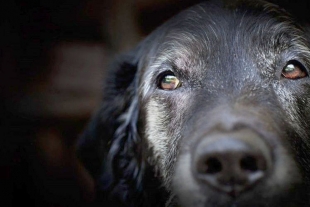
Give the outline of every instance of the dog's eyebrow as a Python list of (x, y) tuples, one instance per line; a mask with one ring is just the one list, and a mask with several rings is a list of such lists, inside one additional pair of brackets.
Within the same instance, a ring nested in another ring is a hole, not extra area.
[(193, 77), (199, 71), (194, 68), (200, 68), (204, 63), (201, 58), (197, 57), (197, 55), (192, 53), (185, 48), (183, 48), (183, 51), (178, 50), (174, 50), (164, 51), (164, 55), (159, 55), (151, 66), (151, 68), (159, 73), (168, 70), (170, 70), (179, 74), (182, 75), (189, 77)]
[(210, 42), (208, 37), (205, 33), (203, 34), (198, 31), (192, 32), (186, 32), (182, 31), (184, 32), (170, 34), (167, 38), (159, 47), (151, 65), (152, 68), (156, 69), (160, 68), (164, 66), (168, 67), (172, 67), (172, 69), (179, 70), (184, 73), (192, 73), (194, 72), (193, 68), (198, 66), (202, 66), (206, 57), (210, 52)]

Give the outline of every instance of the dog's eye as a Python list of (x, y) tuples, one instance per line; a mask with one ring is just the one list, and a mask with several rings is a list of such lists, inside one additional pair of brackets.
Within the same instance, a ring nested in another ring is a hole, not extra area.
[(181, 84), (181, 83), (177, 77), (175, 75), (171, 74), (167, 74), (163, 76), (162, 77), (159, 82), (159, 88), (160, 88), (164, 90), (174, 90), (180, 86)]
[(282, 77), (287, 78), (285, 79), (290, 79), (294, 80), (303, 78), (308, 76), (307, 70), (305, 68), (300, 62), (293, 60), (294, 61), (289, 61), (283, 69), (282, 72)]

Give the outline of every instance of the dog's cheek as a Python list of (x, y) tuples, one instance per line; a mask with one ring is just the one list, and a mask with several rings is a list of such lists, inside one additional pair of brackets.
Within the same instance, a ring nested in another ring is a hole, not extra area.
[(159, 171), (163, 171), (165, 164), (166, 160), (163, 158), (167, 157), (168, 151), (168, 140), (172, 138), (168, 137), (168, 131), (166, 123), (169, 118), (169, 114), (166, 111), (164, 105), (160, 105), (157, 101), (151, 100), (146, 106), (146, 113), (145, 132), (146, 138), (150, 148), (151, 148), (152, 154), (150, 159), (155, 163), (153, 164), (161, 170)]
[(307, 167), (310, 163), (310, 158), (305, 152), (309, 151), (310, 143), (310, 138), (309, 134), (310, 128), (310, 124), (306, 120), (310, 120), (310, 90), (305, 90), (305, 88), (299, 87), (298, 90), (292, 91), (280, 84), (276, 84), (275, 87), (275, 91), (278, 96), (278, 99), (283, 110), (286, 115), (284, 115), (287, 127), (282, 130), (287, 131), (290, 136), (288, 138), (291, 144), (292, 152), (295, 156), (295, 159), (303, 171), (308, 171)]
[(163, 179), (165, 186), (169, 188), (171, 181), (172, 174), (174, 170), (175, 161), (178, 154), (178, 143), (182, 136), (180, 133), (184, 123), (184, 118), (188, 109), (189, 105), (189, 96), (184, 94), (181, 96), (174, 96), (162, 98), (156, 97), (150, 98), (148, 102), (145, 105), (145, 130), (144, 132), (145, 138), (152, 153), (148, 159), (154, 167), (158, 169), (160, 175)]
[(301, 99), (297, 97), (300, 97), (305, 94), (297, 95), (291, 89), (280, 83), (277, 83), (273, 85), (275, 93), (277, 94), (278, 100), (279, 101), (284, 113), (285, 113), (287, 118), (286, 121), (295, 132), (299, 135), (299, 137), (306, 139), (307, 135), (307, 130), (305, 127), (306, 125), (300, 121), (304, 118), (303, 116), (306, 112), (310, 110), (308, 106), (307, 105), (309, 104), (301, 104), (298, 102), (309, 102), (309, 99), (307, 99), (301, 100)]

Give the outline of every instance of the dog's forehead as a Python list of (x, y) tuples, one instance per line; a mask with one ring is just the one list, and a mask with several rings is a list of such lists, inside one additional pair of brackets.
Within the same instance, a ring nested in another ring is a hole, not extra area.
[[(243, 10), (237, 7), (228, 8), (221, 5), (205, 4), (201, 4), (182, 13), (162, 27), (161, 32), (165, 34), (160, 40), (156, 42), (158, 48), (151, 64), (157, 66), (167, 62), (172, 63), (178, 68), (183, 69), (203, 66), (202, 65), (216, 62), (223, 62), (221, 59), (225, 58), (225, 62), (231, 61), (234, 57), (239, 56), (245, 58), (263, 59), (271, 64), (275, 60), (274, 56), (292, 47), (299, 47), (303, 46), (298, 29), (290, 22), (289, 18), (278, 19), (273, 13), (274, 9), (257, 11), (253, 12), (251, 9)], [(252, 61), (257, 62), (257, 60)]]

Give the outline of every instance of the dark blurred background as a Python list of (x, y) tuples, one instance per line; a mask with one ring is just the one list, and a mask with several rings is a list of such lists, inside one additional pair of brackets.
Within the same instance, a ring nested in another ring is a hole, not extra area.
[[(0, 141), (0, 206), (17, 206), (21, 205), (54, 207), (71, 206), (92, 206), (92, 200), (94, 196), (94, 185), (92, 180), (75, 156), (75, 144), (84, 127), (91, 116), (100, 105), (101, 92), (101, 82), (105, 74), (106, 66), (115, 54), (126, 51), (163, 22), (179, 11), (200, 1), (196, 0), (91, 0), (70, 0), (10, 1), (0, 3), (1, 26), (0, 52)], [(277, 2), (296, 15), (299, 21), (309, 22), (309, 14), (310, 3), (300, 0), (292, 2), (278, 0)]]

